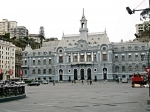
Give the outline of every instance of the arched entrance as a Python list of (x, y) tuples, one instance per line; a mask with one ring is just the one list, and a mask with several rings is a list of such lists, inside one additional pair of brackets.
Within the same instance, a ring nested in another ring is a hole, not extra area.
[(77, 69), (74, 69), (74, 80), (78, 80), (77, 73)]
[(63, 76), (63, 70), (61, 70), (63, 69), (59, 70), (59, 81), (62, 81), (63, 79), (62, 74)]
[(87, 79), (90, 80), (91, 80), (91, 71), (90, 67), (87, 71)]
[(106, 80), (107, 80), (107, 68), (103, 68), (103, 79)]
[(81, 80), (84, 80), (84, 69), (81, 69), (80, 73), (81, 77)]

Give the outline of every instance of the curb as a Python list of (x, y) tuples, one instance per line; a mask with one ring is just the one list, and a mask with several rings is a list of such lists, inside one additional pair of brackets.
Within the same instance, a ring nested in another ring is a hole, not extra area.
[(26, 98), (26, 94), (22, 94), (24, 95), (20, 95), (8, 97), (4, 98), (0, 98), (0, 103), (10, 101), (17, 100), (21, 99)]

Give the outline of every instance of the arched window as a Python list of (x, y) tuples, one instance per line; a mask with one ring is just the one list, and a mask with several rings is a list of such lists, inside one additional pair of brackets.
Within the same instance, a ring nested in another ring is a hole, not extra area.
[(137, 64), (135, 67), (135, 71), (139, 71), (139, 66)]
[(27, 65), (27, 60), (25, 60), (25, 65)]
[(46, 59), (43, 60), (43, 65), (46, 65)]
[(27, 74), (27, 70), (25, 70), (25, 74)]
[(39, 68), (38, 70), (38, 74), (41, 74), (41, 70)]
[(143, 67), (143, 71), (145, 71), (145, 67), (147, 66), (143, 65), (142, 69)]
[(52, 71), (50, 70), (52, 69), (49, 69), (49, 73), (50, 75)]
[(43, 74), (46, 74), (46, 69), (44, 69), (43, 72)]
[(33, 74), (35, 74), (35, 70), (33, 68), (32, 73)]
[(132, 70), (132, 66), (130, 65), (128, 69), (129, 69), (130, 73)]
[(122, 66), (122, 72), (125, 72), (125, 66)]
[(39, 61), (38, 59), (38, 65), (42, 64), (41, 63), (40, 59)]
[(119, 66), (116, 66), (115, 68), (115, 72), (119, 72)]

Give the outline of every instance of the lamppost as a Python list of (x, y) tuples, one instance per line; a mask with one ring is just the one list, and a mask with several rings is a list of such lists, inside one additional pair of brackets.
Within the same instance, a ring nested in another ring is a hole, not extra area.
[[(149, 21), (149, 30), (148, 28), (149, 32), (149, 37), (150, 39), (150, 0), (149, 1), (149, 8), (141, 9), (137, 10), (133, 9), (132, 11), (129, 7), (126, 7), (127, 12), (131, 15), (132, 14), (133, 14), (137, 11), (142, 11), (140, 15), (141, 15), (142, 19), (140, 20), (145, 19), (145, 21), (148, 17)], [(150, 59), (149, 61), (150, 57), (149, 59), (150, 53), (150, 48), (148, 48), (148, 68), (150, 68), (150, 61), (149, 63)], [(148, 74), (148, 78), (149, 88), (149, 98), (150, 96), (150, 74)], [(148, 105), (150, 102), (150, 101), (148, 101)], [(149, 41), (149, 39), (147, 40)]]

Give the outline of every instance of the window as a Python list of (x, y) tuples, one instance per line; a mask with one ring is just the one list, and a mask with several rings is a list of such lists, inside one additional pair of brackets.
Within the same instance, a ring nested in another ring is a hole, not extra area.
[(40, 52), (38, 52), (38, 55), (40, 55)]
[(59, 56), (59, 63), (63, 63), (63, 56)]
[(135, 46), (135, 50), (138, 50), (138, 46)]
[(44, 69), (43, 72), (43, 74), (46, 74), (46, 69)]
[(145, 58), (145, 54), (141, 54), (141, 61), (144, 61)]
[(128, 50), (131, 51), (131, 47), (128, 47)]
[(106, 47), (103, 47), (103, 50), (106, 50)]
[(129, 65), (129, 68), (128, 68), (130, 72), (132, 71), (132, 67), (133, 66)]
[(49, 74), (53, 73), (52, 72), (51, 68), (50, 70), (49, 68)]
[(87, 62), (91, 62), (91, 54), (90, 54), (88, 55), (87, 56)]
[(125, 61), (125, 57), (126, 56), (122, 55), (122, 61)]
[(122, 72), (125, 72), (125, 66), (122, 66)]
[(35, 65), (35, 60), (33, 60), (33, 65)]
[(27, 65), (27, 60), (25, 60), (25, 65)]
[(118, 61), (118, 56), (115, 56), (115, 61)]
[(97, 57), (95, 53), (94, 55), (94, 59), (95, 63), (97, 61)]
[(78, 60), (77, 55), (74, 55), (73, 58), (73, 62), (77, 62)]
[(35, 70), (33, 68), (32, 73), (33, 74), (35, 74)]
[(143, 65), (142, 67), (144, 72), (145, 71), (145, 67), (147, 66)]
[(139, 71), (139, 66), (137, 64), (135, 67), (135, 71)]
[(135, 57), (135, 61), (138, 61), (138, 55), (136, 53)]
[(115, 72), (119, 72), (119, 66), (116, 66), (115, 68)]
[(51, 59), (49, 59), (49, 64), (51, 64)]
[(68, 73), (72, 72), (70, 71), (72, 70), (68, 70)]
[(62, 53), (62, 50), (59, 50), (59, 53)]
[(68, 61), (70, 64), (71, 60), (71, 56), (68, 57)]
[(107, 61), (107, 54), (102, 54), (103, 60), (103, 61)]
[(42, 64), (41, 63), (40, 59), (39, 61), (38, 59), (38, 65)]
[(128, 55), (128, 60), (131, 61), (132, 61), (132, 56), (130, 55)]
[(114, 48), (114, 51), (118, 51), (118, 48)]
[(121, 47), (121, 51), (125, 51), (125, 47)]
[(142, 50), (145, 50), (145, 46), (142, 46)]
[(38, 70), (38, 74), (41, 74), (41, 70), (39, 68)]
[(95, 72), (98, 70), (95, 68), (94, 71)]
[(25, 70), (25, 74), (27, 74), (27, 70)]
[(43, 65), (46, 65), (46, 59), (43, 60)]
[(80, 62), (84, 62), (84, 55), (80, 55)]
[(35, 52), (33, 52), (33, 56), (35, 56)]

